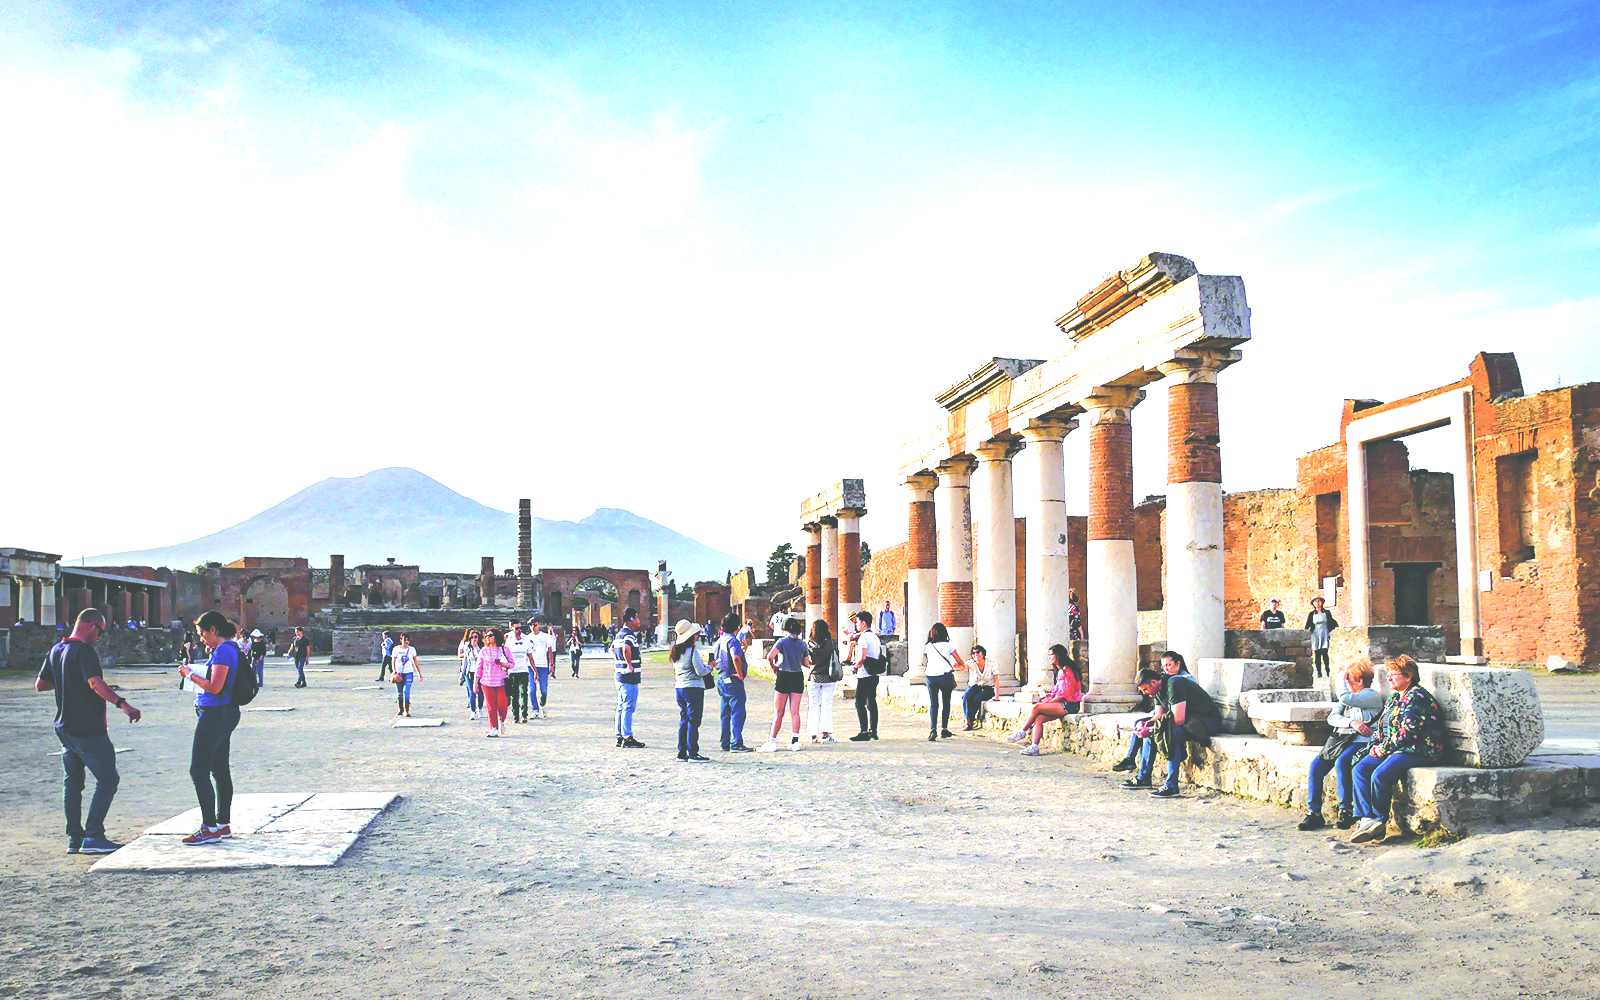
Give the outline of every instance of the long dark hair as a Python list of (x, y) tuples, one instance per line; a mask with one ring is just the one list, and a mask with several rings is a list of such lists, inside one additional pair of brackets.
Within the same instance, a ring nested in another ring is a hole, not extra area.
[(945, 625), (941, 622), (935, 622), (929, 631), (927, 641), (932, 643), (945, 642), (949, 641), (948, 631)]
[(1079, 682), (1080, 688), (1085, 686), (1084, 677), (1078, 664), (1069, 654), (1065, 646), (1058, 643), (1051, 646), (1049, 651), (1055, 657), (1057, 664), (1064, 668), (1071, 670)]
[(670, 650), (670, 660), (675, 663), (679, 661), (685, 651), (695, 645), (699, 639), (700, 635), (698, 631), (691, 633), (682, 640), (674, 643)]
[(813, 623), (810, 634), (810, 641), (818, 646), (832, 642), (831, 632), (825, 619), (819, 618)]

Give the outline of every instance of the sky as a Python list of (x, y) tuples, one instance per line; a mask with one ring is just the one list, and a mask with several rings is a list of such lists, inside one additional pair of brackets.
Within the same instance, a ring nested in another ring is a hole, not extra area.
[[(229, 526), (324, 478), (408, 465), (489, 506), (575, 520), (598, 507), (623, 507), (725, 550), (757, 558), (797, 536), (800, 499), (843, 477), (867, 479), (866, 541), (882, 547), (906, 535), (897, 450), (941, 417), (933, 396), (994, 356), (1047, 358), (1069, 346), (1052, 322), (1104, 276), (1155, 250), (1186, 255), (1207, 273), (1244, 276), (1254, 337), (1220, 381), (1225, 489), (1293, 486), (1295, 457), (1335, 440), (1342, 398), (1396, 398), (1462, 377), (1476, 351), (1516, 351), (1529, 392), (1600, 379), (1600, 8), (1586, 2), (1058, 4), (587, 4), (210, 2), (85, 4), (0, 0), (0, 329), (11, 400), (0, 543), (76, 555), (175, 543)], [(1134, 415), (1136, 497), (1165, 492), (1165, 392), (1158, 383)], [(1069, 510), (1086, 512), (1087, 434), (1068, 438)]]

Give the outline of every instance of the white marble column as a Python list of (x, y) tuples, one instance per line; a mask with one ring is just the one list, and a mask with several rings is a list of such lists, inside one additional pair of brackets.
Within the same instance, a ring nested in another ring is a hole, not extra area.
[(1026, 509), (1025, 570), (1027, 585), (1026, 630), (1029, 639), (1025, 681), (1043, 683), (1051, 676), (1048, 661), (1050, 644), (1070, 645), (1069, 593), (1071, 588), (1063, 447), (1064, 437), (1079, 426), (1077, 421), (1053, 417), (1033, 421), (1021, 432), (1028, 445), (1022, 457), (1033, 465), (1036, 494)]
[(1350, 604), (1349, 620), (1343, 624), (1354, 626), (1370, 626), (1371, 574), (1369, 540), (1366, 454), (1365, 441), (1351, 440), (1346, 443), (1346, 459), (1347, 475), (1345, 495), (1349, 538), (1349, 565), (1345, 576)]
[(824, 618), (822, 598), (822, 526), (818, 523), (810, 523), (802, 526), (806, 537), (805, 560), (805, 570), (806, 632), (809, 636), (811, 627), (816, 621)]
[(840, 623), (839, 606), (839, 531), (837, 518), (823, 517), (821, 535), (822, 617), (827, 621), (833, 634), (838, 636)]
[[(989, 662), (995, 669), (1002, 689), (1015, 690), (1018, 678), (1016, 580), (1016, 556), (1012, 458), (1021, 449), (1021, 443), (1010, 440), (985, 442), (975, 450), (979, 460), (978, 472), (983, 488), (978, 492), (984, 508), (980, 517), (974, 519), (980, 536), (975, 545), (977, 561), (976, 588), (973, 611), (975, 641), (986, 648)], [(971, 646), (957, 646), (965, 657)]]
[(938, 616), (938, 547), (934, 495), (938, 477), (929, 472), (921, 472), (905, 478), (904, 484), (911, 493), (908, 514), (907, 573), (907, 599), (901, 631), (905, 638), (910, 672), (921, 677), (923, 649), (927, 633)]
[(1164, 606), (1167, 647), (1184, 655), (1190, 663), (1224, 655), (1224, 589), (1223, 504), (1216, 378), (1220, 369), (1237, 358), (1237, 352), (1195, 352), (1193, 356), (1168, 362), (1158, 369), (1168, 376), (1168, 483), (1164, 546), (1165, 568)]
[(1476, 475), (1473, 415), (1473, 393), (1469, 390), (1461, 393), (1461, 409), (1452, 419), (1452, 432), (1460, 435), (1458, 444), (1463, 466), (1454, 478), (1454, 499), (1456, 515), (1457, 571), (1460, 647), (1459, 656), (1447, 658), (1453, 662), (1482, 665), (1488, 662), (1483, 649), (1480, 606), (1477, 509), (1474, 485)]
[[(970, 456), (958, 456), (942, 462), (938, 469), (940, 488), (938, 492), (938, 620), (944, 624), (956, 649), (970, 649), (974, 639), (973, 598), (974, 561), (970, 491), (970, 478), (977, 463)], [(911, 663), (907, 679), (920, 680), (925, 676), (922, 662)]]
[(1085, 712), (1114, 712), (1127, 710), (1140, 699), (1135, 683), (1139, 660), (1137, 590), (1133, 535), (1131, 411), (1144, 396), (1136, 387), (1102, 386), (1083, 402), (1090, 419), (1090, 503), (1087, 551), (1090, 688), (1084, 699)]

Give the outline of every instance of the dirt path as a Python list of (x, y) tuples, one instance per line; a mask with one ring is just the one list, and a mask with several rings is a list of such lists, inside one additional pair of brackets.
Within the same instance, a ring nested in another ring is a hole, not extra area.
[[(496, 742), (467, 720), (451, 663), (425, 661), (413, 713), (446, 716), (444, 729), (393, 731), (390, 692), (350, 690), (372, 682), (373, 668), (340, 668), (296, 692), (276, 665), (258, 705), (294, 704), (295, 713), (248, 715), (234, 742), (240, 791), (398, 789), (406, 798), (335, 869), (194, 875), (88, 875), (89, 858), (65, 855), (47, 700), (17, 675), (0, 681), (0, 799), (8, 829), (0, 840), (1, 996), (484, 997), (891, 997), (1134, 996), (1593, 997), (1600, 974), (1600, 864), (1595, 830), (1545, 830), (1476, 837), (1443, 850), (1346, 848), (1331, 836), (1293, 831), (1294, 817), (1278, 808), (1214, 795), (1163, 801), (1117, 789), (1107, 773), (1072, 757), (1022, 758), (983, 737), (927, 744), (923, 718), (885, 712), (882, 742), (733, 757), (716, 752), (714, 699), (703, 733), (713, 764), (679, 764), (674, 758), (676, 714), (666, 668), (648, 669), (636, 727), (648, 750), (614, 749), (608, 664), (589, 661), (579, 682), (557, 673), (549, 721), (517, 726)], [(186, 770), (193, 716), (171, 675), (119, 672), (112, 678), (147, 715), (139, 725), (114, 724), (123, 779), (108, 831), (122, 840), (193, 805)], [(752, 684), (751, 744), (770, 719), (770, 684)], [(213, 945), (197, 952), (186, 939), (208, 928)]]

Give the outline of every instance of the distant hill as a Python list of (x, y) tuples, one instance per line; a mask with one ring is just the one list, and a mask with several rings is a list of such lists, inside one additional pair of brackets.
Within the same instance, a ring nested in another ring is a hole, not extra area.
[[(244, 556), (306, 557), (315, 566), (326, 566), (330, 552), (344, 554), (348, 565), (380, 563), (393, 556), (401, 564), (419, 564), (424, 571), (477, 572), (482, 555), (494, 555), (498, 572), (515, 567), (517, 515), (480, 505), (414, 469), (396, 467), (377, 470), (357, 478), (327, 478), (239, 524), (200, 538), (160, 548), (87, 557), (90, 564), (167, 566), (184, 570), (207, 561), (228, 562)], [(761, 562), (723, 552), (620, 508), (601, 508), (579, 522), (532, 519), (533, 564), (535, 569), (601, 566), (654, 570), (657, 559), (667, 559), (677, 581), (722, 579), (729, 570)]]

